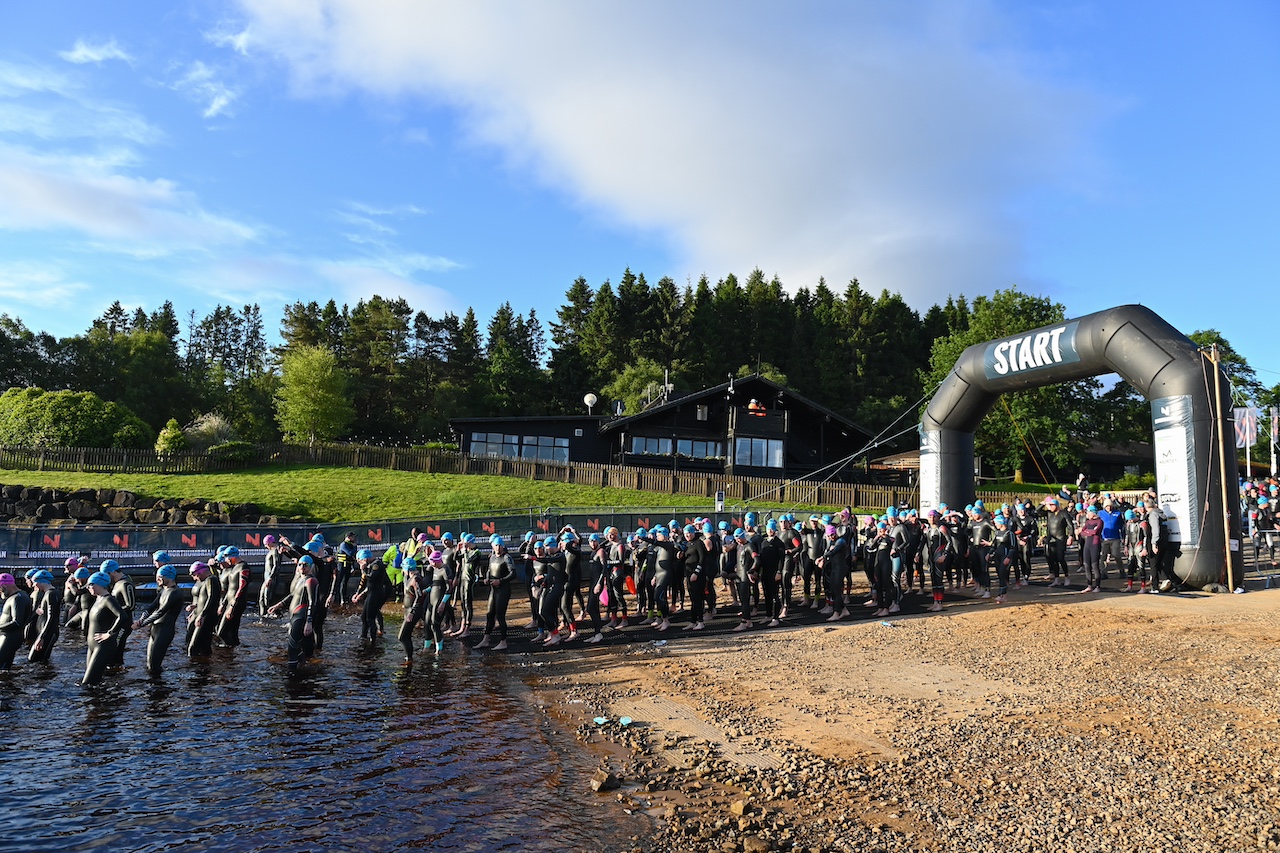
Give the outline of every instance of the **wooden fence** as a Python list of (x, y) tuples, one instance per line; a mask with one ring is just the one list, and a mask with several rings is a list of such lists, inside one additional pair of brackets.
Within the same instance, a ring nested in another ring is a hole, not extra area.
[[(93, 448), (23, 448), (0, 446), (0, 469), (50, 471), (169, 474), (214, 473), (255, 466), (301, 464), (340, 467), (374, 468), (430, 473), (479, 474), (671, 494), (702, 496), (712, 501), (717, 491), (724, 490), (728, 505), (765, 502), (778, 506), (882, 508), (918, 504), (918, 489), (858, 483), (838, 483), (739, 476), (727, 477), (721, 473), (693, 472), (591, 463), (560, 463), (489, 456), (475, 456), (439, 449), (382, 447), (359, 445), (318, 445), (314, 447), (281, 444), (257, 446), (255, 458), (235, 461), (216, 455), (188, 452), (161, 454), (153, 451)], [(1014, 501), (1013, 493), (983, 492), (983, 497), (990, 505)]]

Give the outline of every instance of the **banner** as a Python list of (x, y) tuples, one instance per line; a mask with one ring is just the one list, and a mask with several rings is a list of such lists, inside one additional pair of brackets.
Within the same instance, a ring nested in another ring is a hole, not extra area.
[(1192, 424), (1192, 400), (1189, 394), (1155, 399), (1151, 401), (1158, 498), (1159, 504), (1166, 517), (1171, 540), (1192, 548), (1198, 545), (1200, 533), (1200, 498), (1191, 486), (1195, 481), (1195, 442)]
[(1235, 423), (1236, 443), (1237, 450), (1253, 446), (1257, 443), (1258, 433), (1258, 424), (1259, 410), (1246, 407), (1240, 407), (1233, 410)]

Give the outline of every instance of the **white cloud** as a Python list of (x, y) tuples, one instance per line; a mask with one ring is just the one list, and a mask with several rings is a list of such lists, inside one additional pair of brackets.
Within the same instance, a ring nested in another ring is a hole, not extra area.
[(231, 105), (239, 96), (238, 92), (220, 79), (218, 70), (198, 60), (190, 64), (181, 78), (174, 82), (173, 89), (185, 95), (192, 100), (205, 106), (201, 115), (207, 119), (229, 114)]
[(66, 61), (76, 64), (98, 64), (110, 60), (117, 60), (132, 63), (133, 58), (119, 46), (114, 38), (106, 42), (94, 44), (78, 38), (72, 50), (59, 52), (59, 56)]
[(351, 209), (370, 217), (379, 216), (392, 216), (399, 217), (424, 215), (426, 211), (418, 206), (410, 204), (405, 204), (389, 206), (378, 206), (361, 202), (352, 201), (347, 204)]
[(1091, 93), (1053, 81), (998, 10), (984, 2), (883, 3), (653, 2), (643, 4), (475, 2), (446, 4), (393, 0), (372, 6), (360, 0), (241, 0), (254, 46), (287, 62), (297, 93), (316, 96), (356, 89), (391, 98), (424, 97), (460, 108), (475, 142), (504, 152), (511, 164), (619, 225), (665, 232), (684, 252), (685, 273), (720, 275), (759, 266), (794, 286), (859, 277), (869, 288), (898, 290), (918, 305), (955, 291), (989, 292), (1021, 277), (1021, 234), (1010, 210), (1025, 192), (1076, 192), (1100, 180), (1090, 135), (1112, 106)]
[(229, 48), (240, 55), (247, 55), (251, 42), (251, 34), (246, 28), (236, 31), (225, 29), (219, 29), (204, 35), (208, 41), (216, 46)]
[(56, 308), (65, 306), (81, 296), (90, 287), (85, 283), (69, 279), (66, 272), (59, 267), (30, 262), (8, 262), (0, 265), (0, 303), (15, 302), (38, 308)]

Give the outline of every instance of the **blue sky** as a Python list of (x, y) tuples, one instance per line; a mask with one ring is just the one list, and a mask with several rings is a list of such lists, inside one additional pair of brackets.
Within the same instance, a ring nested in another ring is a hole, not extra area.
[(625, 267), (682, 283), (760, 268), (792, 288), (859, 279), (866, 289), (898, 291), (920, 311), (952, 294), (980, 295), (1013, 285), (1058, 299), (1073, 316), (1128, 302), (1146, 303), (1183, 331), (1216, 327), (1248, 358), (1268, 386), (1280, 381), (1271, 332), (1280, 222), (1280, 6), (1274, 3), (884, 2), (420, 2), (416, 0), (181, 0), (163, 3), (47, 2), (0, 7), (0, 310), (59, 335), (78, 333), (114, 299), (150, 309), (171, 298), (180, 311), (259, 302), (273, 330), (288, 301), (401, 296), (432, 315), (475, 307), (483, 322), (503, 300), (550, 317), (574, 278), (616, 281)]

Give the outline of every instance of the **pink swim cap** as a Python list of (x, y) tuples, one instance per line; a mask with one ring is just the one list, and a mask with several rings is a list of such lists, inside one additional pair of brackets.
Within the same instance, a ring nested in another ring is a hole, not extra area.
[(825, 536), (832, 536), (836, 535), (838, 531), (835, 526), (829, 525), (825, 528)]
[(444, 555), (439, 551), (433, 551), (428, 555), (428, 560), (434, 565), (441, 565), (444, 561)]
[(14, 585), (16, 584), (14, 576), (9, 573), (2, 573), (0, 576), (0, 585)]

